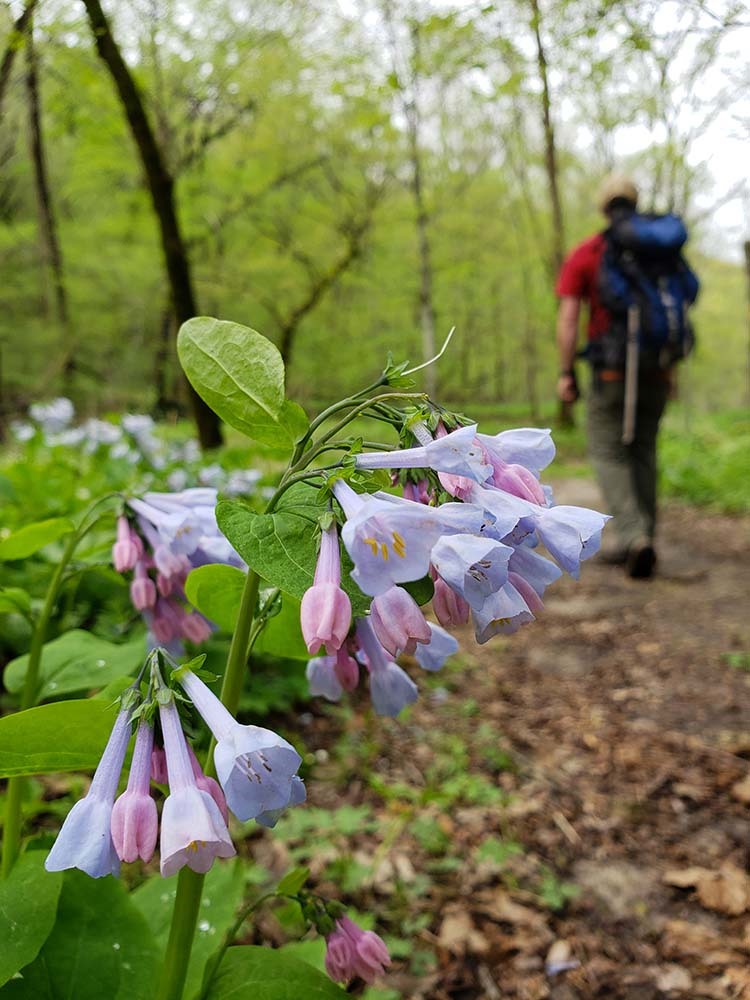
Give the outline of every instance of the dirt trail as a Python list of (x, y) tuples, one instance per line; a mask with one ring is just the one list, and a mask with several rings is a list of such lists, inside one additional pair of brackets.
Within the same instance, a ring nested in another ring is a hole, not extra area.
[[(407, 726), (388, 722), (379, 733), (375, 770), (383, 780), (424, 785), (452, 733), (470, 747), (469, 770), (506, 789), (509, 801), (447, 808), (426, 802), (404, 822), (389, 848), (390, 868), (431, 872), (432, 885), (412, 906), (430, 918), (414, 947), (434, 949), (438, 965), (424, 975), (395, 971), (387, 984), (413, 1000), (486, 998), (651, 1000), (658, 997), (750, 999), (750, 776), (750, 673), (730, 665), (724, 654), (750, 650), (750, 520), (717, 516), (674, 505), (665, 510), (661, 525), (658, 577), (648, 582), (630, 581), (621, 570), (592, 561), (584, 565), (580, 584), (567, 579), (554, 586), (542, 618), (506, 641), (478, 647), (466, 636), (464, 665), (445, 678), (446, 689), (422, 697)], [(432, 819), (458, 857), (455, 867), (441, 867), (414, 829), (415, 817)], [(540, 902), (539, 883), (552, 870), (552, 895), (560, 879), (578, 886), (578, 897), (554, 910)], [(570, 480), (556, 485), (557, 502), (598, 505), (590, 482)], [(492, 865), (480, 851), (489, 834), (523, 844), (523, 852)], [(517, 768), (503, 768), (486, 748), (487, 726), (495, 748), (506, 748)], [(374, 886), (373, 904), (384, 914), (393, 881)], [(355, 781), (346, 793), (349, 801), (369, 801), (368, 789)], [(369, 849), (360, 839), (356, 848), (366, 858)], [(322, 782), (310, 797), (326, 796)]]

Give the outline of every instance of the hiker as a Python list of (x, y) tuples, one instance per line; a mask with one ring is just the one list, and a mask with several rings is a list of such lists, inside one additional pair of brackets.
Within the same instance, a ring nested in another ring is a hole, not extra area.
[(590, 454), (609, 514), (613, 514), (616, 546), (604, 554), (607, 561), (624, 564), (631, 578), (650, 578), (657, 562), (654, 544), (657, 487), (656, 442), (659, 423), (672, 387), (674, 365), (688, 354), (694, 341), (687, 313), (698, 293), (698, 281), (680, 253), (688, 235), (680, 218), (675, 215), (642, 215), (637, 212), (638, 191), (631, 179), (615, 173), (604, 179), (597, 202), (609, 226), (577, 246), (564, 261), (555, 287), (559, 302), (557, 337), (560, 359), (559, 400), (572, 405), (580, 396), (574, 366), (581, 304), (588, 306), (588, 338), (583, 355), (591, 365), (592, 374), (588, 408), (588, 438)]

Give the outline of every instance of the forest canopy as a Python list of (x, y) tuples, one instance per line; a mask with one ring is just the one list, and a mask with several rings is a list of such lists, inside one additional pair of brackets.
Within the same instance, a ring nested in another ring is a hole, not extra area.
[[(394, 345), (417, 361), (456, 326), (452, 363), (441, 372), (442, 390), (451, 399), (526, 404), (535, 413), (555, 380), (553, 279), (565, 249), (602, 225), (593, 201), (597, 183), (613, 166), (631, 171), (641, 186), (643, 207), (682, 212), (694, 231), (689, 256), (705, 282), (697, 317), (699, 401), (709, 407), (740, 404), (746, 392), (742, 268), (700, 253), (715, 201), (741, 205), (740, 189), (718, 190), (695, 149), (712, 121), (733, 111), (743, 92), (726, 67), (743, 72), (735, 53), (745, 17), (741, 4), (511, 0), (490, 4), (352, 0), (241, 4), (225, 0), (129, 0), (106, 10), (112, 36), (134, 81), (168, 177), (191, 273), (195, 311), (246, 323), (273, 339), (288, 361), (291, 390), (309, 403), (346, 390), (354, 367), (375, 369)], [(0, 131), (0, 333), (2, 406), (6, 415), (21, 412), (32, 400), (66, 392), (82, 412), (188, 405), (173, 346), (178, 323), (143, 165), (117, 88), (94, 43), (92, 2), (6, 4), (1, 16), (7, 31)], [(624, 136), (646, 135), (622, 154)], [(723, 248), (736, 261), (740, 243)]]

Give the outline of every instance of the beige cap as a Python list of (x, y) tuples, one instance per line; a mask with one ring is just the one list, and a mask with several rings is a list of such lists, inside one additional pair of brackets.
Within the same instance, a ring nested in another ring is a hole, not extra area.
[(612, 201), (618, 198), (626, 199), (637, 206), (638, 194), (638, 189), (632, 180), (624, 174), (612, 173), (604, 179), (599, 189), (597, 203), (599, 210), (605, 213)]

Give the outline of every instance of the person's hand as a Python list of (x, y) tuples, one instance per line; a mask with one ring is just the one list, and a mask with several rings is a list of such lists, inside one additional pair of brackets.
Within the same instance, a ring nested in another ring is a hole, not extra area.
[(562, 373), (559, 377), (557, 385), (557, 394), (560, 401), (564, 403), (573, 403), (577, 401), (580, 395), (575, 374), (571, 372), (569, 373)]

